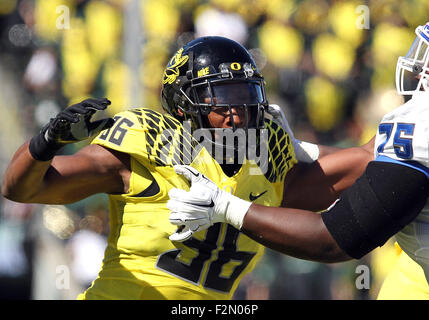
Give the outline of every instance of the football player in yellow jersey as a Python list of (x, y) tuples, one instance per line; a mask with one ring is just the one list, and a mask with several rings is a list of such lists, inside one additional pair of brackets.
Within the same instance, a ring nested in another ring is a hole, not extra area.
[[(354, 258), (359, 259), (377, 247), (384, 245), (389, 238), (395, 236), (399, 258), (390, 271), (381, 288), (377, 300), (398, 299), (429, 300), (429, 247), (428, 243), (429, 237), (429, 129), (429, 22), (415, 29), (416, 37), (406, 55), (398, 59), (396, 71), (396, 87), (399, 94), (412, 96), (407, 102), (383, 116), (374, 143), (375, 160), (369, 162), (364, 172), (349, 189), (343, 192), (338, 200), (321, 214), (306, 210), (293, 209), (287, 202), (285, 208), (272, 208), (246, 202), (221, 190), (205, 176), (200, 174), (193, 167), (177, 166), (176, 170), (193, 183), (189, 191), (170, 189), (170, 199), (167, 205), (171, 210), (171, 223), (188, 228), (191, 232), (200, 232), (215, 222), (227, 222), (253, 239), (271, 248), (295, 257), (322, 262), (340, 262)], [(181, 240), (181, 229), (173, 236)]]
[[(169, 221), (169, 211), (166, 205), (172, 188), (189, 189), (189, 181), (174, 171), (174, 165), (190, 165), (211, 179), (220, 188), (243, 199), (267, 206), (278, 206), (283, 202), (295, 207), (314, 210), (325, 208), (360, 175), (373, 154), (364, 148), (345, 149), (323, 157), (332, 150), (320, 146), (320, 159), (310, 164), (297, 162), (291, 138), (287, 132), (267, 114), (269, 107), (265, 94), (264, 81), (248, 51), (238, 43), (222, 37), (204, 37), (192, 41), (179, 50), (171, 59), (164, 73), (162, 95), (162, 104), (167, 113), (163, 114), (146, 108), (133, 109), (119, 113), (114, 118), (91, 122), (91, 117), (111, 104), (107, 99), (89, 99), (65, 109), (49, 122), (40, 133), (21, 146), (15, 154), (5, 174), (1, 193), (9, 199), (20, 202), (55, 204), (72, 203), (97, 193), (107, 193), (109, 198), (110, 232), (103, 262), (98, 277), (79, 299), (230, 299), (242, 277), (253, 269), (263, 252), (263, 247), (235, 228), (225, 223), (214, 223), (209, 229), (194, 233), (190, 228), (176, 232), (176, 226)], [(98, 133), (97, 137), (88, 145), (75, 154), (66, 156), (55, 155), (63, 145), (86, 139)], [(245, 205), (246, 201), (236, 202), (238, 206)]]

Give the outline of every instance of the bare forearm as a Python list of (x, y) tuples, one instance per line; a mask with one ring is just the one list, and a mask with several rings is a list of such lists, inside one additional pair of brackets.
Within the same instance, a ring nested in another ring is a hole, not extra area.
[(28, 148), (29, 142), (27, 142), (18, 149), (5, 173), (2, 185), (2, 195), (11, 200), (21, 202), (31, 202), (36, 194), (42, 189), (44, 177), (51, 164), (51, 161), (37, 161), (31, 156)]
[(372, 153), (360, 147), (344, 149), (320, 158), (316, 161), (310, 164), (302, 164), (300, 163), (293, 168), (286, 178), (284, 195), (282, 207), (296, 208), (314, 211), (319, 211), (327, 208), (337, 199), (342, 192), (352, 185), (357, 178), (363, 173), (368, 162), (373, 159)]
[(241, 231), (256, 241), (272, 249), (297, 258), (322, 262), (339, 262), (352, 259), (348, 255), (341, 250), (330, 234), (323, 222), (319, 214), (309, 211), (285, 208), (266, 207), (256, 204), (252, 204), (244, 219)]
[(52, 204), (64, 204), (76, 202), (96, 193), (122, 193), (128, 191), (127, 175), (129, 163), (128, 157), (119, 153), (113, 153), (100, 146), (94, 145), (89, 145), (74, 155), (68, 156), (55, 156), (52, 161), (37, 161), (33, 159), (28, 150), (27, 143), (17, 151), (6, 172), (2, 187), (2, 192), (5, 197), (18, 202)]
[(319, 158), (323, 157), (330, 154), (334, 153), (340, 150), (341, 150), (341, 148), (330, 146), (322, 145), (318, 145), (319, 149)]
[[(332, 146), (322, 145), (319, 144), (318, 146), (319, 150), (319, 158), (326, 156), (341, 150), (342, 148)], [(375, 136), (374, 136), (366, 143), (359, 147), (365, 150), (369, 153), (371, 154), (373, 153), (375, 138)]]

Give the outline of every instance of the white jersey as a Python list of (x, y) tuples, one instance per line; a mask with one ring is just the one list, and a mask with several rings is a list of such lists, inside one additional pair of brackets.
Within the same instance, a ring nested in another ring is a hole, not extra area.
[[(409, 166), (426, 174), (429, 179), (429, 92), (423, 92), (414, 95), (412, 99), (384, 116), (379, 126), (375, 142), (375, 148), (374, 152), (376, 161), (383, 161), (399, 163), (403, 165)], [(429, 203), (427, 202), (425, 206), (415, 220), (408, 225), (396, 234), (396, 240), (405, 253), (422, 267), (425, 273), (427, 281), (429, 282)]]

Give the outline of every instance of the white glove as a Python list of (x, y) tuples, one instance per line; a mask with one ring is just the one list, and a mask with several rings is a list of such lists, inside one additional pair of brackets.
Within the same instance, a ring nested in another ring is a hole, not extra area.
[(310, 143), (296, 139), (293, 134), (286, 117), (283, 111), (279, 106), (274, 104), (270, 104), (268, 108), (267, 112), (273, 116), (273, 117), (282, 127), (288, 134), (290, 136), (297, 160), (301, 162), (311, 163), (318, 159), (319, 155), (319, 148), (316, 144)]
[(252, 203), (241, 199), (217, 187), (216, 184), (192, 167), (184, 165), (178, 165), (174, 167), (176, 173), (184, 175), (191, 183), (191, 187), (189, 192), (181, 189), (174, 188), (169, 191), (170, 200), (167, 202), (167, 206), (171, 211), (169, 220), (173, 224), (179, 226), (178, 230), (168, 238), (173, 241), (184, 241), (188, 239), (195, 233), (206, 229), (215, 223), (220, 222), (225, 222), (234, 226), (235, 228), (240, 229), (242, 225), (244, 217)]

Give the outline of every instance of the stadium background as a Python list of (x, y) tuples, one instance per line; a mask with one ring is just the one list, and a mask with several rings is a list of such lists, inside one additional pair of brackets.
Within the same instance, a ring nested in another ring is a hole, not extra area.
[[(394, 76), (397, 57), (405, 54), (414, 38), (414, 27), (425, 23), (429, 14), (429, 2), (425, 0), (396, 1), (392, 0), (362, 1), (305, 0), (98, 0), (1, 0), (0, 5), (0, 165), (2, 174), (16, 149), (62, 108), (87, 97), (107, 97), (111, 100), (110, 115), (133, 106), (145, 106), (161, 111), (159, 95), (162, 75), (169, 56), (189, 40), (202, 35), (222, 35), (235, 39), (249, 48), (265, 78), (269, 102), (282, 106), (297, 137), (303, 140), (338, 146), (351, 146), (365, 142), (374, 134), (381, 115), (402, 103), (394, 88)], [(67, 206), (46, 206), (14, 203), (1, 197), (0, 228), (0, 299), (72, 299), (95, 278), (99, 268), (108, 227), (105, 196), (94, 196), (83, 201)], [(359, 261), (327, 265), (295, 259), (268, 250), (258, 268), (243, 280), (236, 293), (235, 299), (375, 299), (382, 278), (395, 258), (395, 247), (391, 242)], [(370, 288), (359, 289), (360, 275), (358, 266), (367, 266), (370, 271)], [(63, 153), (76, 152), (85, 142), (65, 147)]]

